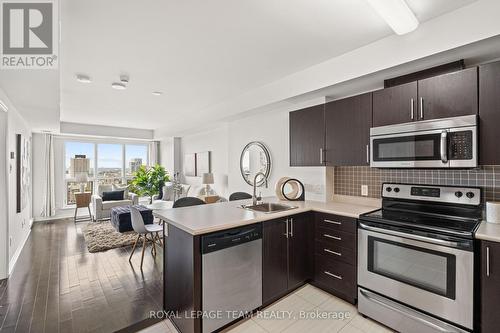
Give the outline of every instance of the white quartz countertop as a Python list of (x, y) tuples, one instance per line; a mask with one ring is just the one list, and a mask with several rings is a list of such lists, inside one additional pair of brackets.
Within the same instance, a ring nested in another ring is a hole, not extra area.
[[(251, 204), (251, 200), (240, 200), (235, 201), (171, 209), (162, 209), (154, 210), (154, 215), (168, 223), (193, 235), (198, 235), (242, 226), (250, 224), (288, 216), (309, 211), (314, 211), (356, 218), (361, 214), (380, 208), (380, 206), (342, 202), (328, 202), (310, 201), (298, 202), (284, 201), (280, 203), (297, 207), (297, 208), (280, 212), (268, 214), (241, 208), (242, 205)], [(265, 198), (263, 202), (278, 202), (277, 198)]]
[(478, 239), (492, 241), (496, 242), (500, 242), (500, 223), (489, 223), (485, 221), (483, 221), (480, 225), (475, 234), (475, 238)]

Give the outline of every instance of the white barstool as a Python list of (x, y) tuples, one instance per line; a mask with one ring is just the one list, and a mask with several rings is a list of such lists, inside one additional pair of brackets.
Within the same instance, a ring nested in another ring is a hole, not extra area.
[[(152, 244), (152, 249), (151, 251), (153, 256), (156, 257), (156, 246), (158, 241), (160, 247), (162, 243), (158, 233), (163, 231), (163, 226), (156, 224), (145, 224), (141, 214), (137, 208), (130, 206), (131, 219), (133, 230), (139, 234), (133, 246), (133, 248), (129, 258), (130, 263), (134, 253), (138, 242), (139, 242), (142, 236), (143, 239), (142, 248), (141, 264), (140, 266), (142, 271), (145, 248), (147, 242)], [(149, 233), (150, 238), (146, 237)]]

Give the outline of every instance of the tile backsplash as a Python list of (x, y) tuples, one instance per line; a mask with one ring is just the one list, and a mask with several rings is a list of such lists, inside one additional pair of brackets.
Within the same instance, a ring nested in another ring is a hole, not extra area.
[(498, 166), (482, 166), (476, 169), (460, 170), (428, 169), (377, 169), (364, 166), (334, 167), (334, 194), (354, 196), (361, 196), (361, 185), (368, 185), (368, 197), (376, 198), (380, 197), (382, 183), (388, 182), (418, 184), (439, 185), (466, 186), (475, 186), (483, 188), (483, 201), (500, 201), (500, 165)]

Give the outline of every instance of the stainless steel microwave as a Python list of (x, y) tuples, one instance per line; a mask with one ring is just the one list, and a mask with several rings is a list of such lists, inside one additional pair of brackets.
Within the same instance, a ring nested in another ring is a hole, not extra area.
[(477, 115), (466, 116), (422, 121), (370, 128), (370, 166), (378, 168), (472, 168), (478, 166), (478, 146)]

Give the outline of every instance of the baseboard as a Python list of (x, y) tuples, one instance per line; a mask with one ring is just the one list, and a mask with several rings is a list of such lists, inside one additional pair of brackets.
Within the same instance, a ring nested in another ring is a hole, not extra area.
[(26, 242), (28, 239), (31, 233), (31, 228), (29, 228), (26, 236), (14, 254), (12, 258), (9, 263), (9, 268), (8, 275), (10, 276), (24, 247)]

